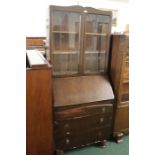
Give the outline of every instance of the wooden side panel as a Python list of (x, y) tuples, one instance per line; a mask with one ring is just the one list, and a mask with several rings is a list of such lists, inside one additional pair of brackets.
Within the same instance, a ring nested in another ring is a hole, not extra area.
[(122, 60), (123, 56), (122, 58), (122, 54), (119, 50), (119, 38), (120, 40), (119, 36), (112, 36), (112, 44), (111, 59), (111, 65), (110, 74), (112, 82), (113, 87), (116, 94), (118, 93), (118, 88), (120, 83), (121, 69)]
[(124, 106), (123, 104), (121, 107), (120, 105), (117, 109), (116, 115), (115, 118), (115, 122), (114, 133), (121, 132), (127, 132), (129, 128), (129, 106), (127, 105)]
[(114, 111), (115, 111), (115, 117), (113, 134), (115, 138), (116, 136), (117, 142), (118, 142), (122, 141), (120, 140), (123, 135), (123, 133), (128, 133), (129, 129), (129, 80), (128, 76), (129, 68), (128, 70), (129, 60), (128, 52), (129, 50), (129, 40), (128, 36), (122, 35), (113, 35), (112, 37), (111, 64), (111, 69), (110, 71), (111, 75), (111, 79), (114, 90), (114, 91), (116, 98), (116, 103)]
[(51, 80), (51, 68), (47, 68), (49, 69), (28, 69), (26, 73), (26, 140), (27, 148), (26, 146), (27, 153), (25, 154), (30, 155), (50, 155), (52, 154), (53, 146), (53, 138), (52, 117), (52, 109), (51, 88), (52, 85)]

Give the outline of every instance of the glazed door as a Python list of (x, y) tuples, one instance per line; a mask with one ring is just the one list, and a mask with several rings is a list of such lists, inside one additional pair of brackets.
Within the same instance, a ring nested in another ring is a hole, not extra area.
[(109, 30), (110, 24), (110, 16), (103, 15), (91, 14), (87, 13), (89, 14), (85, 14), (85, 16), (84, 21), (85, 19), (84, 25), (85, 23), (84, 30), (84, 39), (85, 37), (84, 46), (84, 61), (83, 59), (84, 65), (84, 74), (101, 73), (105, 73), (107, 69), (107, 65), (108, 61), (107, 62), (108, 56), (108, 48), (109, 38), (110, 28)]
[(53, 75), (59, 76), (60, 75), (70, 75), (79, 74), (80, 53), (80, 32), (81, 32), (80, 28), (81, 18), (81, 14), (79, 13), (70, 12), (62, 11), (53, 11), (52, 16), (52, 34), (51, 34), (53, 39), (52, 40), (52, 53)]

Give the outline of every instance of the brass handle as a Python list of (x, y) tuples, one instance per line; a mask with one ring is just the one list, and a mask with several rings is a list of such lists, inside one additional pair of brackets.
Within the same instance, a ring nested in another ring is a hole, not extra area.
[(70, 140), (68, 139), (66, 139), (66, 144), (69, 144), (70, 142)]
[(102, 112), (105, 112), (105, 108), (102, 108)]
[(66, 135), (70, 135), (70, 132), (66, 132)]
[(64, 126), (66, 127), (64, 128), (68, 128), (69, 126), (69, 124), (67, 122)]
[(100, 122), (101, 124), (104, 120), (104, 118), (100, 118)]
[(101, 136), (103, 134), (100, 132), (98, 132), (98, 136)]

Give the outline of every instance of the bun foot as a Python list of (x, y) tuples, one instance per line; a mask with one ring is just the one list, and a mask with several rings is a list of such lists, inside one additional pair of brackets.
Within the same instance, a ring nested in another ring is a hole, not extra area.
[(124, 135), (123, 133), (118, 133), (115, 138), (117, 143), (118, 143), (118, 144), (123, 142), (123, 139), (122, 139)]
[(56, 155), (64, 155), (64, 151), (62, 150), (56, 150)]
[(96, 144), (99, 146), (105, 148), (106, 146), (107, 140), (104, 140), (98, 143)]

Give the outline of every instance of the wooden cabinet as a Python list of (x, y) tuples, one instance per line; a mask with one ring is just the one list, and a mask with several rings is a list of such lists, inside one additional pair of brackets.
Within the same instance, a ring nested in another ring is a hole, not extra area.
[(53, 130), (52, 119), (53, 121), (52, 112), (52, 97), (51, 93), (52, 87), (51, 75), (52, 77), (51, 71), (51, 67), (45, 59), (38, 52), (32, 51), (27, 51), (27, 58), (26, 79), (26, 154), (29, 155), (41, 155), (45, 154), (48, 155), (52, 155), (53, 151), (54, 151), (53, 138)]
[(116, 136), (117, 141), (120, 142), (122, 141), (121, 137), (122, 137), (124, 133), (128, 133), (129, 131), (129, 37), (125, 35), (113, 35), (112, 37), (111, 64), (111, 78), (114, 90), (116, 97), (115, 117), (114, 125), (114, 129), (113, 134), (115, 138)]
[(72, 6), (68, 7), (56, 6), (50, 6), (48, 25), (48, 32), (47, 43), (49, 46), (47, 53), (48, 59), (51, 63), (53, 67), (53, 91), (54, 113), (54, 133), (56, 150), (58, 154), (63, 154), (63, 150), (66, 150), (96, 143), (104, 145), (106, 139), (109, 138), (112, 132), (113, 106), (114, 96), (108, 76), (108, 68), (109, 46), (111, 26), (111, 12), (101, 11), (90, 7)]

